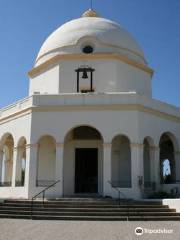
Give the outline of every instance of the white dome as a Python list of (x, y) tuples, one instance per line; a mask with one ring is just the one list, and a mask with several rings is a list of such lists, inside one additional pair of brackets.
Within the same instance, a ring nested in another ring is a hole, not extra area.
[(66, 23), (60, 27), (49, 36), (42, 46), (37, 57), (35, 66), (45, 62), (55, 56), (61, 54), (65, 54), (82, 53), (81, 46), (78, 46), (78, 43), (84, 40), (86, 42), (92, 42), (92, 44), (97, 43), (97, 48), (95, 45), (95, 49), (94, 53), (105, 53), (109, 52), (114, 53), (121, 53), (129, 58), (141, 63), (146, 64), (143, 52), (134, 38), (125, 30), (118, 24), (112, 21), (99, 17), (94, 11), (90, 10), (85, 12), (82, 17), (71, 21)]

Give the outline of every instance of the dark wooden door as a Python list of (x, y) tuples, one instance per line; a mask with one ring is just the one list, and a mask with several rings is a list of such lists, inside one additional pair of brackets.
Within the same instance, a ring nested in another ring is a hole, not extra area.
[(98, 149), (96, 148), (77, 148), (75, 151), (75, 193), (97, 193), (98, 189)]

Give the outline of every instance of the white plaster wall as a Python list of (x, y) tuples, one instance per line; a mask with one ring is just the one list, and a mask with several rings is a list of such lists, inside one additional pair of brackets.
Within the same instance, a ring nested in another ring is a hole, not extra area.
[[(104, 142), (111, 142), (114, 136), (118, 134), (122, 134), (128, 136), (132, 142), (138, 142), (137, 136), (138, 138), (137, 127), (138, 126), (137, 119), (137, 111), (104, 111), (106, 110), (98, 111), (88, 111), (68, 110), (70, 111), (56, 112), (34, 112), (32, 118), (32, 137), (31, 142), (36, 143), (40, 137), (46, 134), (53, 136), (57, 142), (63, 143), (65, 138), (66, 134), (75, 127), (83, 125), (91, 126), (98, 130), (102, 135)], [(73, 144), (67, 148), (65, 143), (64, 148), (64, 155), (66, 156), (64, 159), (64, 194), (73, 194), (74, 190), (74, 157)], [(99, 163), (101, 164), (101, 168), (99, 168), (99, 193), (102, 193), (103, 188), (102, 183), (102, 179), (103, 163)], [(136, 191), (132, 188), (127, 189), (123, 188), (121, 192), (125, 192), (128, 197), (137, 196)], [(117, 192), (112, 189), (112, 196), (118, 197)], [(102, 159), (103, 154), (101, 150), (99, 152), (99, 159)], [(89, 146), (94, 147), (98, 145), (84, 145), (85, 143), (78, 145), (81, 146)], [(58, 194), (58, 188), (55, 188), (54, 192), (54, 196)], [(30, 190), (33, 192), (37, 192), (37, 188)]]
[(146, 95), (144, 96), (151, 97), (152, 95), (151, 82), (151, 78), (150, 74), (137, 68), (127, 64), (119, 61), (116, 66), (117, 66), (117, 81), (116, 91), (122, 92), (134, 91), (141, 95)]
[[(61, 62), (60, 65), (60, 93), (76, 93), (77, 91), (77, 74), (74, 70), (84, 65), (87, 65), (96, 70), (93, 74), (93, 86), (95, 91), (98, 92), (112, 92), (116, 91), (116, 78), (117, 80), (116, 63), (113, 61), (92, 61), (86, 60), (88, 61), (69, 61)], [(90, 77), (89, 75), (89, 79), (83, 79), (82, 81), (82, 73), (80, 73), (80, 88), (82, 87), (90, 86)]]
[[(86, 60), (88, 61), (69, 61), (60, 63), (60, 93), (67, 93), (76, 92), (77, 87), (77, 75), (75, 69), (79, 68), (80, 66), (87, 65), (90, 67), (95, 69), (95, 72), (93, 74), (93, 87), (96, 92), (123, 92), (134, 91), (142, 95), (151, 96), (151, 76), (147, 73), (130, 65), (124, 63), (119, 61), (108, 60), (94, 61)], [(90, 83), (89, 79), (82, 80), (82, 82), (80, 77), (80, 88), (89, 85), (90, 87)], [(84, 81), (84, 84), (81, 83)]]
[(0, 126), (0, 140), (4, 134), (9, 133), (13, 136), (14, 144), (15, 148), (18, 144), (18, 140), (19, 142), (20, 138), (24, 136), (28, 144), (30, 142), (31, 130), (31, 114), (29, 113), (27, 114), (9, 121), (4, 122), (6, 123), (1, 123)]
[(120, 185), (122, 185), (126, 186), (130, 184), (130, 188), (131, 186), (131, 154), (130, 143), (127, 138), (121, 136), (117, 136), (112, 142), (111, 160), (112, 172), (112, 179), (110, 179), (114, 182), (119, 182)]
[(53, 136), (57, 142), (63, 142), (66, 135), (69, 131), (75, 127), (84, 125), (93, 127), (101, 133), (103, 138), (105, 142), (111, 142), (114, 136), (120, 134), (128, 136), (130, 140), (134, 142), (138, 141), (138, 121), (137, 123), (138, 116), (137, 111), (111, 110), (106, 111), (102, 109), (101, 111), (97, 110), (90, 110), (92, 111), (85, 110), (83, 111), (70, 109), (65, 111), (43, 112), (36, 112), (32, 113), (32, 137), (31, 141), (36, 143), (40, 137), (44, 135), (44, 134)]
[[(159, 116), (157, 116), (153, 114), (143, 112), (139, 112), (138, 116), (139, 120), (138, 119), (139, 125), (139, 130), (138, 130), (141, 143), (143, 143), (145, 137), (150, 136), (156, 146), (159, 146), (159, 143), (161, 135), (166, 132), (172, 133), (176, 138), (179, 146), (176, 147), (180, 147), (180, 123), (169, 119), (165, 119)], [(179, 149), (174, 149), (177, 150)]]
[(165, 205), (169, 205), (170, 208), (173, 209), (171, 208), (176, 209), (177, 212), (180, 212), (180, 199), (163, 199), (162, 201), (164, 206)]
[(55, 181), (55, 175), (56, 157), (56, 146), (54, 141), (51, 137), (47, 136), (45, 136), (39, 141), (38, 156), (38, 162), (37, 166), (38, 166), (37, 176), (37, 180), (44, 181)]
[(38, 92), (42, 94), (47, 94), (45, 93), (51, 94), (55, 94), (59, 93), (59, 67), (57, 64), (56, 66), (52, 66), (47, 70), (41, 73), (35, 77), (31, 79), (30, 80), (29, 95), (32, 95), (36, 92)]
[[(77, 61), (62, 61), (57, 65), (30, 80), (30, 96), (34, 92), (39, 92), (42, 94), (46, 93), (50, 94), (65, 93), (77, 93), (77, 74), (75, 70), (82, 66), (88, 66), (96, 70), (93, 74), (93, 86), (95, 92), (125, 92), (134, 91), (142, 95), (151, 96), (151, 75), (137, 68), (125, 63), (119, 61), (113, 60), (95, 60), (97, 61), (87, 60)], [(82, 79), (82, 72), (80, 75), (80, 89), (85, 88), (90, 86), (90, 74), (88, 79)]]

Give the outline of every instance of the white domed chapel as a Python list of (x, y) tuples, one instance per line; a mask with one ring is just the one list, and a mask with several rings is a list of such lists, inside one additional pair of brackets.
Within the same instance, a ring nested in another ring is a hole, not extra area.
[(0, 110), (0, 195), (4, 198), (30, 198), (57, 181), (56, 185), (49, 190), (47, 194), (48, 198), (56, 198), (66, 196), (90, 196), (118, 197), (118, 188), (127, 198), (136, 199), (146, 198), (155, 191), (162, 190), (169, 192), (173, 190), (180, 191), (180, 108), (152, 99), (152, 82), (153, 71), (149, 66), (141, 48), (135, 39), (122, 27), (116, 22), (103, 18), (94, 11), (90, 9), (79, 18), (66, 23), (53, 32), (46, 40), (41, 47), (33, 67), (28, 73), (30, 80), (29, 93), (28, 97)]

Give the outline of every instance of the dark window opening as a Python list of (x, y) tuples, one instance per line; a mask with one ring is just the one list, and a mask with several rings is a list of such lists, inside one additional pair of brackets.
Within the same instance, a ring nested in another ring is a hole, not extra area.
[(89, 45), (87, 47), (86, 45), (83, 49), (83, 53), (88, 54), (94, 53), (93, 52), (93, 47)]

